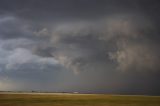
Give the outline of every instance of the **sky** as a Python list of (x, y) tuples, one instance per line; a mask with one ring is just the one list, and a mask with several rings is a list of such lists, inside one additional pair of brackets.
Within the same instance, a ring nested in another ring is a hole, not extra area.
[(100, 93), (125, 94), (135, 94), (160, 95), (160, 48), (159, 50), (160, 42), (160, 0), (24, 0), (0, 0), (0, 91), (41, 91), (64, 92)]

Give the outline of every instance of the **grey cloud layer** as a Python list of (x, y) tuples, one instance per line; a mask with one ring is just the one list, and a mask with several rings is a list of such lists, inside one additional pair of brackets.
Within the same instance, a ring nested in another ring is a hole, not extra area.
[[(6, 0), (2, 0), (0, 4), (0, 76), (2, 80), (0, 82), (0, 89), (6, 89), (7, 87), (15, 89), (30, 89), (29, 86), (34, 89), (37, 89), (45, 84), (49, 84), (41, 89), (63, 90), (74, 91), (72, 90), (86, 91), (90, 90), (93, 91), (110, 92), (114, 91), (121, 92), (133, 92), (137, 89), (144, 89), (138, 93), (148, 92), (151, 87), (156, 93), (158, 88), (160, 88), (159, 81), (160, 69), (159, 65), (160, 61), (159, 39), (160, 41), (159, 32), (159, 16), (159, 6), (160, 4), (158, 0), (141, 0), (143, 1), (136, 0), (132, 1), (124, 0), (119, 1), (115, 0), (80, 0), (76, 1), (72, 0), (64, 1), (66, 0), (33, 0), (22, 1), (18, 0), (12, 1)], [(52, 86), (48, 87), (51, 82), (53, 82)], [(23, 82), (27, 84), (23, 86)], [(87, 88), (83, 88), (85, 85)]]
[(0, 28), (1, 26), (0, 32), (1, 36), (0, 37), (4, 39), (16, 38), (24, 36), (25, 37), (30, 37), (32, 34), (31, 29), (30, 29), (28, 24), (27, 24), (23, 21), (16, 17), (8, 15), (6, 15), (2, 16), (4, 15), (0, 16)]

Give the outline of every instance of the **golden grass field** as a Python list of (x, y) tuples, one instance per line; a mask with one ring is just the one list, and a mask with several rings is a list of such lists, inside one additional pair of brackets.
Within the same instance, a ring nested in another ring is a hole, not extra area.
[(32, 93), (3, 93), (1, 94), (0, 95), (0, 106), (160, 106), (160, 96), (135, 96), (127, 95), (116, 95), (98, 94), (63, 94), (53, 93), (51, 94), (47, 93), (45, 94), (37, 93), (30, 94)]

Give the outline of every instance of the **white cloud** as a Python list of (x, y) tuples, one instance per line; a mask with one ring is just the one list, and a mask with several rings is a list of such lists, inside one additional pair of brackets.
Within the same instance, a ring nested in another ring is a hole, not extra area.
[(34, 67), (28, 67), (30, 68), (34, 68), (38, 70), (40, 68), (44, 67), (44, 68), (48, 66), (46, 65), (53, 65), (53, 66), (59, 63), (58, 62), (57, 60), (56, 60), (52, 57), (43, 57), (33, 54), (31, 50), (28, 49), (28, 47), (33, 45), (33, 42), (31, 40), (23, 39), (14, 39), (10, 40), (1, 40), (0, 45), (0, 65), (4, 67), (1, 67), (1, 70), (5, 70), (7, 69), (9, 70), (16, 69), (16, 70), (23, 67), (28, 64), (36, 64), (40, 67), (32, 66)]
[(29, 64), (40, 64), (41, 67), (43, 67), (43, 65), (48, 65), (46, 64), (53, 65), (58, 64), (58, 63), (54, 58), (50, 58), (42, 57), (32, 54), (32, 52), (26, 49), (22, 48), (18, 48), (14, 50), (13, 50), (11, 54), (7, 57), (7, 61), (6, 68), (9, 69), (16, 69), (22, 65)]

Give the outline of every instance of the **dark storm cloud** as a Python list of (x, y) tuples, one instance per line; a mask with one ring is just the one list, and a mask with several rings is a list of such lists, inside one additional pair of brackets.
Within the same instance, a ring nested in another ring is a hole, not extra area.
[[(104, 63), (103, 62), (107, 64), (109, 61), (110, 63), (109, 58), (117, 61), (118, 64), (123, 65), (121, 64), (128, 65), (125, 67), (131, 67), (135, 63), (136, 66), (141, 67), (141, 66), (148, 69), (149, 64), (153, 69), (154, 70), (159, 70), (158, 62), (159, 58), (158, 42), (154, 42), (148, 38), (151, 35), (155, 36), (153, 32), (155, 31), (154, 28), (155, 27), (151, 21), (146, 18), (139, 16), (127, 14), (119, 14), (117, 15), (119, 16), (115, 15), (108, 17), (101, 22), (95, 22), (87, 23), (83, 22), (68, 24), (61, 25), (57, 27), (54, 32), (53, 30), (52, 38), (53, 46), (57, 48), (57, 50), (53, 54), (58, 60), (62, 62), (62, 64), (67, 65), (67, 67), (73, 66), (74, 70), (78, 70), (76, 67), (82, 67), (91, 64), (95, 62), (100, 64)], [(118, 50), (122, 48), (127, 50), (121, 51)], [(86, 68), (85, 68), (83, 69), (90, 70)], [(122, 62), (126, 61), (126, 63)], [(122, 70), (126, 70), (124, 69), (122, 68)], [(142, 50), (141, 52), (139, 51)], [(146, 69), (141, 69), (144, 70)]]
[[(103, 17), (104, 16), (117, 13), (132, 12), (130, 13), (137, 12), (142, 12), (147, 14), (149, 12), (153, 12), (151, 13), (155, 15), (157, 14), (159, 10), (158, 11), (159, 6), (157, 4), (158, 1), (157, 0), (149, 1), (151, 0), (146, 1), (142, 1), (134, 0), (136, 1), (123, 0), (119, 1), (115, 0), (101, 0), (99, 1), (95, 0), (89, 1), (91, 0), (79, 0), (75, 2), (74, 0), (64, 1), (66, 0), (49, 0), (45, 1), (41, 0), (31, 0), (25, 1), (15, 0), (17, 1), (2, 0), (1, 7), (1, 13), (4, 14), (15, 14), (25, 19), (29, 19), (32, 21), (53, 21), (55, 22), (59, 20), (61, 21), (65, 21), (65, 20), (69, 21), (86, 19), (90, 20)], [(143, 9), (147, 10), (148, 11), (143, 11)]]
[[(0, 82), (1, 90), (8, 87), (15, 89), (24, 89), (22, 84), (19, 80), (36, 89), (40, 87), (41, 83), (34, 87), (34, 83), (43, 82), (50, 83), (52, 80), (57, 88), (53, 88), (53, 90), (62, 90), (74, 91), (72, 90), (84, 91), (103, 92), (134, 93), (159, 94), (158, 89), (160, 87), (158, 79), (160, 68), (158, 64), (160, 59), (159, 40), (160, 40), (159, 33), (159, 16), (160, 4), (158, 0), (133, 0), (135, 1), (127, 0), (48, 0), (29, 0), (25, 1), (17, 0), (12, 1), (6, 0), (1, 0), (0, 7), (0, 52), (1, 50), (0, 59), (0, 70), (3, 77)], [(50, 79), (53, 72), (53, 76), (58, 75), (58, 79), (57, 83), (54, 78)], [(24, 73), (27, 77), (23, 78), (21, 77), (17, 78), (14, 76), (25, 76), (19, 73)], [(50, 77), (49, 80), (39, 80), (43, 77), (46, 78)], [(43, 75), (42, 70), (50, 70)], [(138, 89), (142, 89), (145, 91), (135, 91)], [(73, 70), (77, 75), (72, 74)], [(14, 88), (14, 83), (18, 88)], [(5, 85), (3, 89), (1, 85)], [(46, 87), (45, 90), (50, 89)], [(32, 84), (31, 82), (36, 79)], [(57, 72), (54, 70), (60, 70)], [(154, 89), (151, 91), (148, 89)]]

